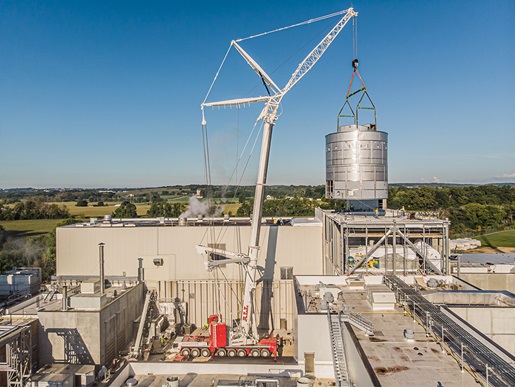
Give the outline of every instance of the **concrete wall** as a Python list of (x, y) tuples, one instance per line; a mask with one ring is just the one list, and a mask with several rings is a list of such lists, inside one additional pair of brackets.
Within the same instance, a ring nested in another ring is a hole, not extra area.
[(350, 380), (352, 381), (353, 385), (360, 386), (380, 386), (380, 384), (375, 373), (372, 368), (364, 351), (359, 343), (359, 341), (354, 333), (350, 324), (347, 321), (344, 325), (343, 333), (344, 343), (344, 348)]
[[(103, 364), (108, 363), (113, 359), (109, 356), (107, 346), (111, 343), (109, 335), (114, 335), (121, 341), (123, 332), (125, 345), (132, 339), (133, 331), (133, 322), (141, 313), (143, 305), (143, 285), (140, 284), (130, 289), (108, 304), (102, 310), (92, 311), (68, 310), (47, 311), (42, 309), (38, 314), (40, 323), (38, 341), (39, 346), (40, 364), (59, 362), (68, 362), (74, 364)], [(114, 326), (109, 324), (113, 321), (113, 317), (118, 317)], [(110, 328), (115, 330), (110, 332), (106, 330)], [(117, 351), (123, 348), (116, 347)]]
[[(202, 257), (198, 255), (195, 249), (195, 245), (212, 243), (208, 238), (213, 232), (218, 243), (224, 243), (228, 251), (240, 251), (247, 252), (248, 241), (250, 237), (250, 226), (206, 227), (195, 226), (177, 227), (150, 226), (146, 227), (63, 227), (57, 228), (57, 275), (97, 276), (99, 272), (98, 261), (98, 243), (105, 242), (105, 276), (120, 276), (124, 273), (128, 276), (137, 276), (138, 257), (142, 257), (145, 270), (145, 278), (149, 281), (182, 280), (213, 280), (213, 275), (205, 270)], [(294, 274), (322, 274), (322, 227), (263, 226), (261, 234), (259, 264), (265, 271), (265, 278), (280, 279), (280, 267), (294, 267)], [(228, 265), (220, 270), (226, 278), (232, 280), (240, 280), (239, 265)], [(163, 266), (157, 267), (152, 263), (155, 257), (163, 258)]]
[(295, 334), (294, 351), (294, 355), (300, 364), (304, 364), (305, 358), (305, 353), (315, 353), (315, 364), (333, 364), (330, 342), (328, 319), (326, 314), (299, 314), (297, 318), (297, 327)]
[(515, 308), (493, 307), (481, 308), (483, 307), (449, 307), (454, 313), (473, 326), (502, 347), (511, 354), (515, 356)]
[(471, 273), (469, 274), (461, 274), (460, 278), (484, 290), (507, 290), (515, 294), (515, 274), (500, 274), (496, 273), (494, 274), (490, 273), (486, 274)]

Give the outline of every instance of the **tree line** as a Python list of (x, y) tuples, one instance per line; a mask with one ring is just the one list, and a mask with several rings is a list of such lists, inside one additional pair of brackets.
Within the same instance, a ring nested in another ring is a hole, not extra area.
[(28, 201), (15, 203), (16, 204), (10, 206), (5, 204), (0, 204), (0, 220), (17, 220), (40, 219), (62, 219), (70, 217), (69, 211), (65, 206), (61, 206), (54, 204), (47, 204), (41, 201), (27, 200)]
[(388, 207), (394, 209), (403, 209), (407, 211), (425, 211), (429, 210), (437, 212), (440, 218), (448, 218), (451, 222), (451, 235), (466, 233), (470, 231), (477, 232), (487, 229), (502, 229), (506, 227), (513, 227), (515, 210), (515, 187), (508, 185), (501, 186), (495, 185), (482, 185), (480, 186), (447, 186), (441, 187), (427, 186), (417, 187), (395, 186), (389, 188)]

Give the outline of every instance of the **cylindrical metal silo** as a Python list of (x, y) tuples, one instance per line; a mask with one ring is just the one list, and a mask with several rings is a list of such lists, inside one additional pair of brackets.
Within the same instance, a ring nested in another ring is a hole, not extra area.
[(326, 197), (333, 199), (360, 200), (387, 199), (388, 195), (387, 139), (387, 132), (377, 131), (375, 125), (369, 124), (367, 125), (347, 125), (339, 126), (337, 132), (326, 135)]

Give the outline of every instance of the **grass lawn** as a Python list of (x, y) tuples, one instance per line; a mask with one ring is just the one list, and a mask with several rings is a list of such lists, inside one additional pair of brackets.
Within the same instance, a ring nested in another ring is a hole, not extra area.
[(7, 235), (21, 237), (32, 236), (52, 232), (58, 223), (62, 222), (62, 219), (39, 219), (35, 220), (27, 220), (5, 221), (0, 221), (0, 225), (4, 227), (7, 232)]
[(481, 241), (482, 246), (497, 247), (515, 247), (515, 230), (509, 230), (490, 234), (483, 235), (474, 238)]

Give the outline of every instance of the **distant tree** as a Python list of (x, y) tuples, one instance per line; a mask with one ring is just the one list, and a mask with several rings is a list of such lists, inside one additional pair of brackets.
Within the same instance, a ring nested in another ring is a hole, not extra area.
[(167, 217), (176, 218), (180, 216), (186, 209), (185, 205), (180, 203), (159, 202), (157, 203), (152, 203), (149, 210), (147, 211), (147, 215), (151, 217)]
[(105, 203), (103, 201), (99, 201), (97, 204), (98, 207), (105, 206)]
[(134, 204), (127, 201), (125, 201), (121, 203), (120, 207), (116, 208), (112, 215), (115, 218), (136, 218), (138, 217), (137, 213), (137, 209), (135, 205)]
[(75, 206), (80, 207), (87, 207), (88, 205), (88, 201), (85, 199), (82, 199), (78, 200)]
[(237, 213), (236, 215), (240, 217), (248, 217), (252, 211), (253, 204), (253, 200), (247, 201), (249, 200), (245, 201), (244, 201), (240, 207), (238, 208)]

